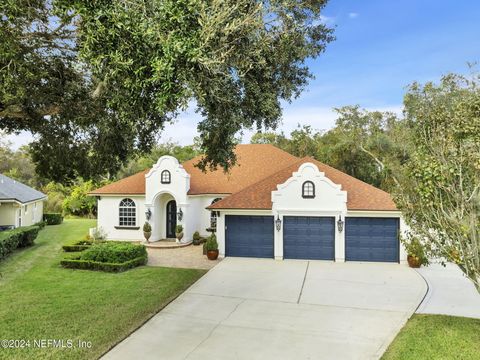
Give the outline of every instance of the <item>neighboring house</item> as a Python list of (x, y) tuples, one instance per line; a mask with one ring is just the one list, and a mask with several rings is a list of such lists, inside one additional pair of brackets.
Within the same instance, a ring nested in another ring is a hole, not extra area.
[(109, 239), (124, 240), (143, 240), (142, 226), (147, 219), (152, 225), (152, 241), (175, 237), (175, 225), (182, 224), (184, 228), (184, 241), (190, 241), (195, 230), (207, 236), (207, 228), (216, 226), (216, 232), (220, 254), (226, 256), (260, 257), (282, 259), (307, 259), (398, 262), (406, 260), (406, 254), (399, 241), (399, 235), (405, 226), (400, 213), (389, 194), (309, 157), (297, 158), (271, 145), (254, 145), (237, 145), (236, 151), (238, 162), (227, 174), (221, 170), (204, 173), (195, 166), (199, 157), (181, 164), (172, 156), (162, 156), (152, 168), (103, 187), (92, 192), (98, 199), (98, 225), (106, 231)]
[(43, 220), (43, 203), (48, 196), (32, 188), (4, 175), (0, 174), (0, 230), (9, 228), (32, 225)]

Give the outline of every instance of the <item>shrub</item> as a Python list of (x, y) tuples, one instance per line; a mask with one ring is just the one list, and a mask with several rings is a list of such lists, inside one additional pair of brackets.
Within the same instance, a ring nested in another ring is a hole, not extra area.
[(195, 231), (193, 235), (193, 244), (196, 245), (200, 245), (202, 241), (202, 239), (198, 231)]
[(57, 225), (62, 223), (63, 222), (63, 218), (62, 214), (58, 213), (44, 213), (43, 217), (43, 221), (46, 222), (46, 225)]
[(107, 263), (122, 263), (140, 257), (147, 257), (147, 252), (145, 246), (131, 243), (113, 242), (104, 242), (106, 243), (94, 244), (83, 252), (80, 257), (81, 260), (86, 260)]
[(38, 226), (31, 226), (27, 227), (22, 227), (7, 231), (0, 232), (0, 259), (2, 259), (12, 252), (17, 248), (29, 246), (33, 244), (35, 239), (37, 236), (40, 229)]
[(145, 222), (143, 226), (143, 232), (144, 232), (150, 233), (152, 230), (152, 228), (150, 224), (151, 223)]
[(78, 258), (70, 259), (64, 259), (61, 261), (61, 265), (66, 268), (77, 269), (92, 270), (110, 272), (122, 272), (127, 270), (138, 266), (145, 265), (147, 261), (147, 257), (140, 257), (121, 263), (108, 263), (85, 260), (82, 260)]
[(38, 226), (41, 231), (46, 225), (46, 222), (45, 221), (41, 221), (36, 223), (35, 222), (34, 226)]
[(40, 228), (40, 227), (33, 225), (35, 226), (21, 227), (11, 231), (16, 232), (20, 234), (18, 247), (25, 247), (33, 245), (34, 241), (38, 235)]
[(207, 240), (206, 245), (206, 250), (209, 251), (213, 251), (218, 250), (218, 244), (216, 239), (216, 235), (213, 233), (212, 233)]
[(177, 225), (176, 228), (176, 233), (179, 234), (179, 233), (183, 232), (183, 226), (181, 225)]
[(88, 237), (94, 241), (102, 241), (106, 240), (107, 236), (107, 232), (101, 227), (97, 227), (99, 228), (94, 228), (92, 232), (92, 236), (88, 235), (90, 236)]
[(146, 264), (148, 257), (145, 246), (136, 244), (115, 242), (104, 242), (106, 243), (94, 244), (77, 256), (63, 259), (60, 264), (66, 268), (85, 269), (112, 272), (119, 272), (127, 270), (134, 267)]
[(65, 252), (77, 252), (82, 251), (87, 249), (93, 244), (92, 240), (84, 239), (86, 240), (81, 240), (74, 242), (70, 244), (63, 245), (62, 247)]
[(407, 252), (407, 255), (412, 256), (416, 258), (420, 261), (420, 264), (425, 266), (429, 264), (429, 262), (427, 256), (425, 255), (425, 251), (423, 246), (418, 238), (413, 236), (409, 236), (406, 238), (402, 238), (401, 240), (404, 245)]

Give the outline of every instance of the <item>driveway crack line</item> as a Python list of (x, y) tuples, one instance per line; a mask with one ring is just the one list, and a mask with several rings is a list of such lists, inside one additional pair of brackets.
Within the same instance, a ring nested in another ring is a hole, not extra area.
[(306, 267), (304, 276), (301, 288), (297, 302), (298, 305), (300, 302), (301, 297), (303, 292), (303, 290), (305, 283), (309, 267), (310, 261), (307, 261), (307, 265)]
[(217, 324), (215, 325), (205, 338), (190, 351), (184, 358), (184, 360), (188, 359), (191, 355), (193, 353), (204, 343), (211, 337), (213, 333), (219, 326), (223, 324), (223, 322), (227, 320), (238, 308), (238, 307), (244, 303), (246, 299), (244, 299), (240, 302), (239, 302), (229, 314)]

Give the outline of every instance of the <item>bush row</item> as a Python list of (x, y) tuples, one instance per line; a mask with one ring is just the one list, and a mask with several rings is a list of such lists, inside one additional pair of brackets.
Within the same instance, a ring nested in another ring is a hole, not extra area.
[(63, 218), (62, 214), (58, 213), (44, 213), (43, 216), (44, 223), (45, 221), (47, 225), (57, 225), (62, 223), (63, 222)]
[(83, 251), (89, 248), (94, 243), (90, 240), (81, 240), (68, 244), (62, 246), (62, 247), (65, 252), (76, 252)]
[(85, 260), (106, 263), (121, 263), (141, 257), (147, 257), (147, 252), (145, 246), (137, 244), (116, 242), (106, 242), (92, 245), (81, 254), (81, 260)]
[(15, 250), (15, 249), (29, 246), (33, 244), (41, 227), (37, 226), (29, 226), (27, 227), (22, 227), (11, 230), (0, 232), (0, 259), (2, 259)]
[(137, 258), (120, 263), (114, 263), (102, 262), (87, 260), (83, 260), (79, 258), (68, 259), (64, 259), (61, 261), (61, 265), (66, 268), (75, 269), (94, 270), (98, 271), (113, 272), (122, 272), (135, 267), (147, 264), (147, 256), (143, 256)]

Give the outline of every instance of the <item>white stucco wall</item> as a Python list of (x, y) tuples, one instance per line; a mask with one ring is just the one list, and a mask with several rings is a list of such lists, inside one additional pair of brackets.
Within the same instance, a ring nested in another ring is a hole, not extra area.
[[(123, 195), (121, 196), (102, 196), (97, 201), (98, 206), (97, 223), (97, 227), (103, 229), (107, 234), (107, 238), (110, 240), (144, 240), (142, 228), (145, 221), (145, 203), (144, 196)], [(133, 229), (119, 228), (119, 203), (126, 198), (130, 198), (135, 202), (136, 208), (136, 226), (139, 229)]]
[[(272, 214), (274, 214), (275, 218), (279, 217), (283, 222), (283, 216), (308, 216), (335, 217), (335, 224), (341, 215), (343, 220), (347, 212), (347, 192), (342, 190), (340, 185), (334, 183), (322, 173), (314, 163), (303, 163), (293, 175), (283, 183), (278, 185), (276, 191), (272, 191)], [(335, 226), (335, 261), (345, 261), (344, 236), (344, 232), (339, 232), (337, 226)], [(275, 231), (275, 259), (283, 259), (283, 231)], [(315, 187), (315, 198), (302, 198), (302, 185), (307, 181), (311, 181)]]

